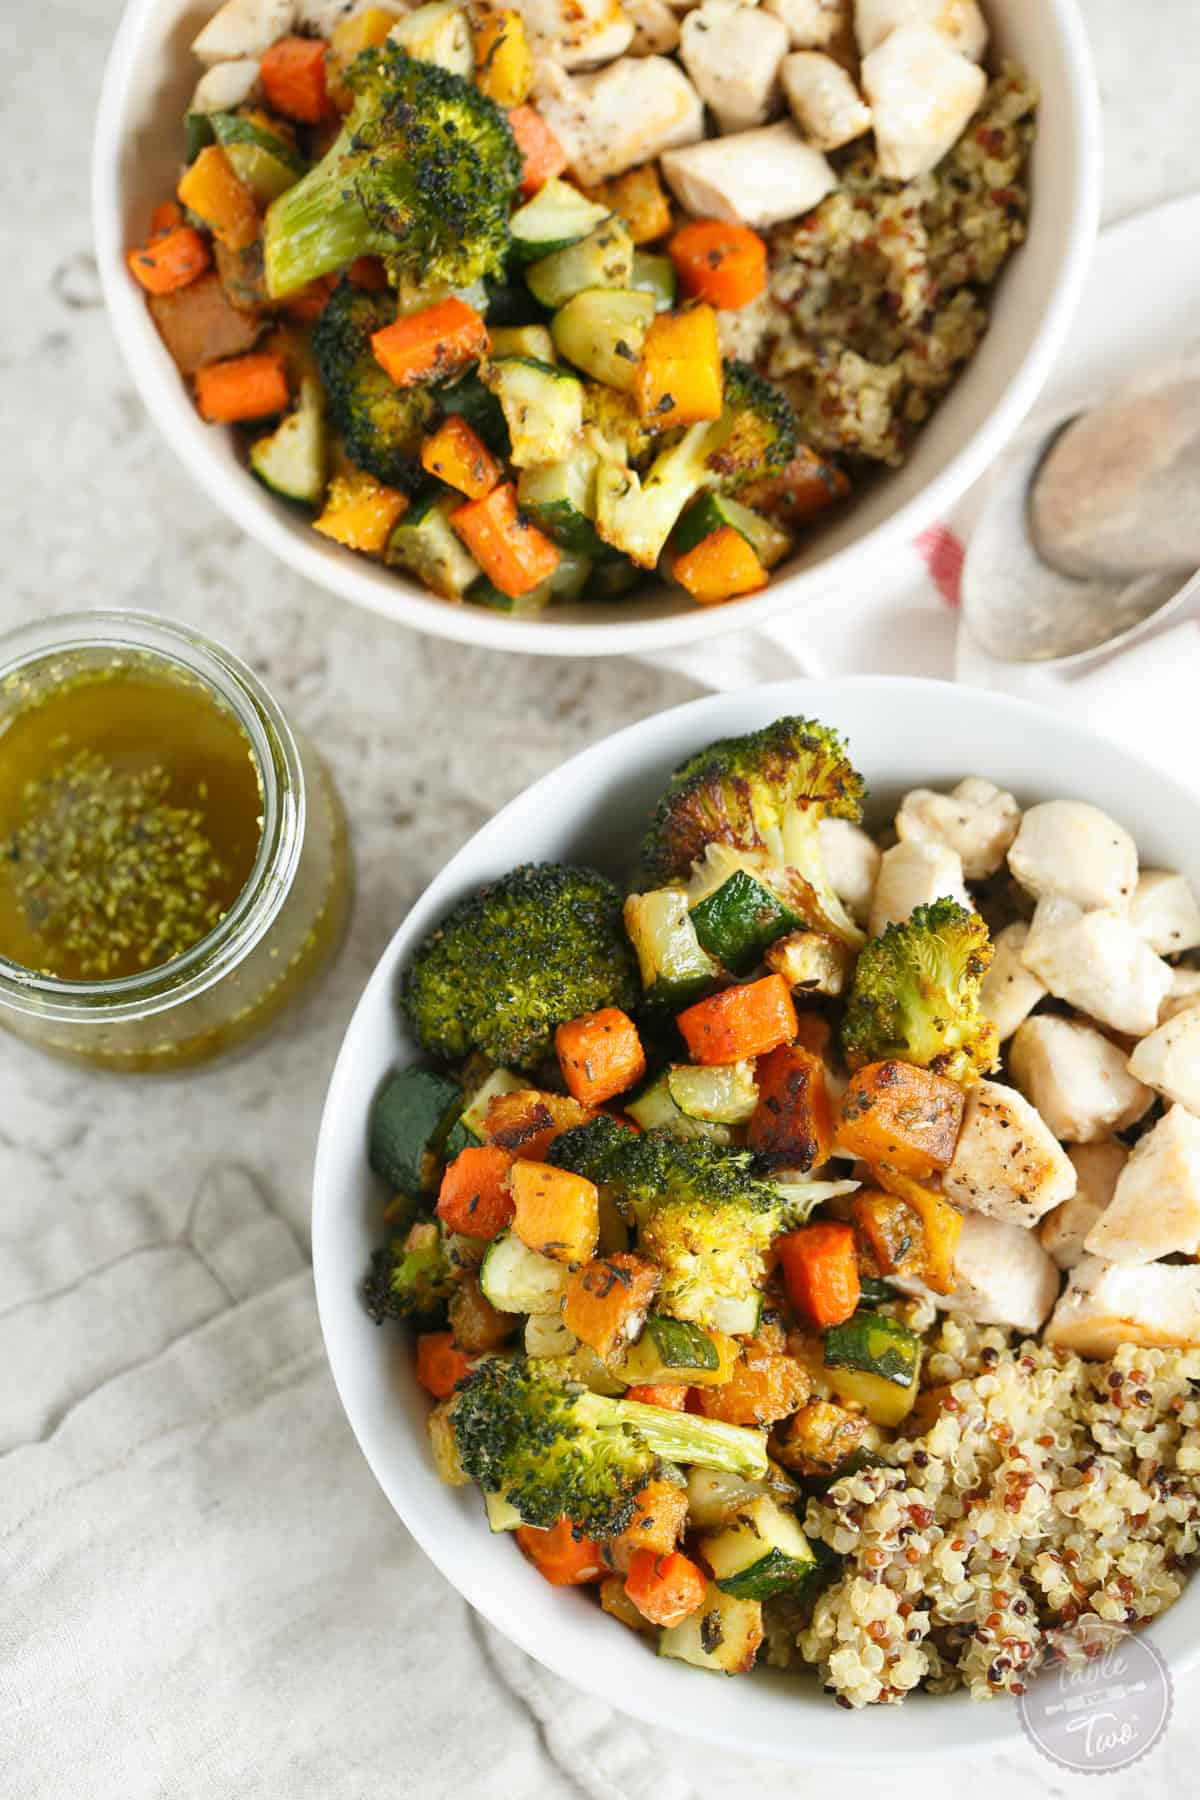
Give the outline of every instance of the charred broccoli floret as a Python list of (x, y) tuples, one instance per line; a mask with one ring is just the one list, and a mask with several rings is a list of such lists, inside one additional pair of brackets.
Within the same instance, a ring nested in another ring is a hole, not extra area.
[(420, 443), (438, 409), (429, 387), (398, 388), (371, 353), (370, 336), (395, 320), (395, 300), (386, 293), (368, 292), (345, 280), (336, 288), (315, 325), (312, 341), (333, 424), (351, 461), (390, 487), (412, 491), (424, 477), (418, 458)]
[(601, 1396), (570, 1380), (562, 1366), (551, 1359), (518, 1358), (489, 1357), (478, 1363), (456, 1392), (450, 1415), (461, 1466), (486, 1492), (502, 1494), (527, 1524), (547, 1529), (565, 1517), (590, 1536), (601, 1538), (617, 1535), (633, 1522), (639, 1490), (662, 1472), (662, 1461), (697, 1464), (755, 1478), (767, 1471), (765, 1437), (759, 1432), (657, 1407)]
[(717, 490), (732, 496), (748, 485), (781, 474), (797, 452), (797, 428), (792, 406), (785, 393), (745, 363), (729, 358), (724, 363), (723, 412), (716, 446), (707, 456), (707, 466), (715, 476)]
[(363, 1291), (368, 1312), (378, 1325), (386, 1318), (403, 1319), (422, 1326), (440, 1322), (445, 1313), (446, 1303), (454, 1289), (454, 1274), (441, 1228), (436, 1220), (426, 1215), (413, 1223), (407, 1234), (374, 1253)]
[[(863, 783), (835, 730), (800, 717), (784, 717), (756, 733), (718, 741), (685, 762), (673, 776), (642, 846), (643, 860), (652, 880), (662, 885), (704, 877), (703, 864), (710, 851), (718, 853), (714, 866), (723, 880), (735, 861), (772, 893), (794, 918), (857, 949), (865, 939), (826, 878), (817, 829), (823, 816), (860, 820)], [(791, 928), (781, 919), (780, 931)]]
[(267, 286), (272, 299), (283, 298), (362, 255), (381, 255), (394, 279), (407, 272), (424, 283), (463, 286), (501, 269), (509, 244), (508, 222), (520, 179), (521, 159), (505, 113), (471, 84), (430, 62), (412, 59), (397, 45), (387, 44), (360, 54), (342, 74), (355, 99), (336, 142), (316, 168), (272, 203), (267, 214), (264, 243)]
[(496, 1064), (531, 1069), (552, 1052), (555, 1027), (577, 1016), (611, 1005), (630, 1010), (639, 993), (635, 959), (622, 926), (622, 899), (613, 884), (593, 869), (548, 863), (520, 867), (459, 902), (418, 948), (406, 973), (403, 994), (405, 1008), (419, 1042), (428, 1051), (451, 1060), (480, 1049)]
[(852, 1070), (874, 1061), (894, 1059), (922, 1066), (958, 1081), (972, 1080), (994, 1068), (998, 1049), (997, 1028), (980, 1010), (980, 983), (994, 952), (983, 918), (947, 897), (917, 908), (905, 922), (890, 925), (884, 933), (868, 943), (858, 958), (852, 990), (842, 1023), (842, 1047)]

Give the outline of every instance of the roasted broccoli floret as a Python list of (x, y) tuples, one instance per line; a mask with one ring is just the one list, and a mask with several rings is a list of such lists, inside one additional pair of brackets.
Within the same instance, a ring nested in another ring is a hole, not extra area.
[(718, 491), (732, 496), (753, 482), (771, 478), (783, 472), (797, 452), (797, 428), (792, 406), (786, 395), (747, 364), (729, 358), (724, 363), (723, 412), (716, 444), (706, 459)]
[(395, 319), (395, 299), (386, 293), (368, 292), (344, 280), (332, 294), (315, 326), (312, 341), (333, 424), (351, 461), (389, 487), (413, 490), (425, 476), (418, 459), (420, 445), (438, 410), (429, 387), (398, 388), (372, 355), (369, 337)]
[(863, 781), (852, 766), (836, 731), (800, 717), (785, 717), (757, 732), (716, 742), (686, 761), (674, 774), (643, 843), (642, 856), (651, 880), (660, 885), (690, 880), (711, 847), (736, 854), (738, 861), (800, 921), (857, 949), (865, 940), (825, 875), (817, 828), (823, 816), (860, 820)]
[(971, 1081), (995, 1067), (998, 1048), (997, 1028), (980, 1010), (980, 983), (994, 951), (983, 918), (947, 897), (917, 908), (905, 922), (890, 925), (882, 935), (869, 941), (857, 960), (853, 986), (842, 1023), (842, 1047), (852, 1070), (873, 1061), (895, 1059), (925, 1067), (958, 1081)]
[(521, 160), (505, 112), (468, 82), (434, 64), (409, 57), (398, 45), (387, 44), (360, 54), (342, 74), (355, 99), (336, 142), (316, 168), (272, 202), (267, 215), (264, 240), (267, 287), (272, 299), (283, 298), (362, 255), (381, 255), (394, 279), (407, 272), (424, 283), (464, 286), (501, 269), (509, 244), (508, 222), (520, 178)]
[(441, 1226), (428, 1215), (418, 1219), (403, 1238), (398, 1238), (372, 1255), (370, 1270), (364, 1284), (364, 1296), (368, 1312), (378, 1325), (386, 1318), (403, 1319), (422, 1326), (439, 1323), (444, 1316), (448, 1298), (454, 1290), (454, 1275)]
[(654, 456), (678, 441), (682, 431), (654, 434), (640, 417), (632, 395), (597, 381), (586, 381), (583, 385), (583, 414), (585, 426), (590, 427), (612, 447), (614, 454), (636, 469), (644, 468)]
[(613, 1537), (628, 1527), (636, 1514), (636, 1496), (648, 1481), (663, 1473), (662, 1460), (722, 1469), (750, 1478), (760, 1477), (767, 1469), (765, 1437), (759, 1432), (661, 1408), (602, 1396), (569, 1379), (563, 1366), (553, 1359), (489, 1357), (479, 1362), (456, 1391), (450, 1415), (461, 1466), (486, 1492), (502, 1494), (527, 1524), (548, 1529), (564, 1517), (593, 1538)]
[(520, 867), (459, 902), (418, 948), (406, 972), (403, 1001), (419, 1043), (428, 1051), (451, 1060), (480, 1049), (496, 1064), (531, 1069), (552, 1052), (555, 1027), (577, 1016), (611, 1005), (630, 1010), (639, 995), (635, 958), (623, 930), (621, 897), (611, 882), (592, 869), (547, 863)]

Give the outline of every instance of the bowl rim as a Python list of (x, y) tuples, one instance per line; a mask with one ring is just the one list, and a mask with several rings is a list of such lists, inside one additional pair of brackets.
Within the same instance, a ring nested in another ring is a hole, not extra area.
[[(341, 1199), (332, 1170), (336, 1160), (334, 1119), (344, 1104), (362, 1106), (356, 1036), (381, 988), (394, 993), (395, 976), (412, 941), (462, 887), (458, 871), (472, 860), (477, 840), (484, 831), (502, 834), (509, 819), (538, 796), (570, 781), (583, 764), (595, 770), (610, 762), (623, 783), (635, 777), (640, 759), (625, 753), (663, 722), (697, 723), (697, 741), (703, 741), (706, 717), (753, 696), (767, 719), (791, 711), (817, 711), (844, 696), (886, 697), (897, 693), (926, 701), (934, 712), (949, 692), (979, 706), (1001, 729), (1046, 728), (1085, 751), (1099, 746), (1126, 759), (1138, 781), (1162, 795), (1165, 789), (1188, 813), (1200, 810), (1198, 797), (1180, 782), (1078, 720), (1018, 696), (921, 677), (862, 675), (824, 678), (797, 677), (734, 693), (715, 693), (651, 714), (590, 744), (522, 790), (462, 844), (409, 907), (370, 974), (349, 1021), (332, 1070), (321, 1119), (314, 1162), (311, 1233), (315, 1294), (327, 1360), (347, 1421), (368, 1466), (402, 1523), (453, 1589), (499, 1633), (555, 1675), (647, 1725), (663, 1728), (662, 1714), (633, 1687), (616, 1694), (584, 1668), (556, 1659), (553, 1647), (527, 1630), (518, 1610), (507, 1611), (478, 1596), (469, 1554), (455, 1554), (453, 1530), (429, 1529), (403, 1512), (358, 1425), (355, 1403), (348, 1393), (336, 1322), (350, 1302), (330, 1270), (325, 1245), (337, 1228)], [(944, 1742), (932, 1731), (923, 1742), (914, 1726), (911, 1743), (884, 1742), (840, 1745), (807, 1737), (793, 1748), (753, 1743), (715, 1714), (710, 1721), (667, 1726), (693, 1740), (772, 1761), (892, 1766), (900, 1755), (961, 1756), (965, 1745), (956, 1735)], [(904, 1708), (871, 1709), (896, 1714), (897, 1736), (909, 1728), (898, 1721), (939, 1705), (970, 1709), (972, 1750), (1000, 1750), (1021, 1742), (1022, 1728), (1017, 1705), (986, 1707), (959, 1692), (945, 1700), (916, 1695)], [(1200, 1662), (1200, 1632), (1187, 1634), (1184, 1611), (1187, 1590), (1146, 1632), (1168, 1654), (1172, 1678), (1182, 1678)]]
[(660, 617), (599, 622), (516, 618), (425, 596), (352, 554), (288, 528), (265, 492), (261, 495), (208, 449), (202, 436), (184, 427), (192, 412), (174, 365), (143, 353), (151, 326), (140, 290), (129, 280), (124, 258), (121, 198), (123, 122), (139, 49), (150, 21), (169, 0), (128, 0), (104, 69), (92, 141), (91, 201), (93, 240), (110, 323), (131, 379), (158, 430), (206, 496), (253, 539), (314, 585), (399, 623), (444, 639), (526, 654), (590, 656), (658, 652), (745, 630), (808, 600), (827, 598), (927, 527), (977, 480), (1019, 426), (1050, 372), (1081, 295), (1100, 218), (1103, 154), (1098, 83), (1078, 0), (1041, 0), (1062, 42), (1068, 89), (1061, 101), (1073, 128), (1076, 173), (1059, 265), (1048, 301), (1005, 391), (979, 427), (921, 490), (858, 540), (808, 568), (773, 581), (760, 593), (726, 607), (681, 607)]

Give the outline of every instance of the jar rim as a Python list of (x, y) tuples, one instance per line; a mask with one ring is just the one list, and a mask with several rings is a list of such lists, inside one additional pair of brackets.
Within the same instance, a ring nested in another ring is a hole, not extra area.
[(135, 609), (98, 608), (51, 615), (0, 635), (0, 691), (16, 675), (54, 657), (82, 652), (113, 651), (115, 660), (139, 657), (184, 671), (229, 712), (246, 735), (258, 775), (262, 806), (262, 825), (254, 862), (239, 894), (219, 922), (186, 951), (151, 969), (107, 980), (67, 980), (27, 968), (0, 955), (0, 1006), (63, 1022), (86, 1020), (106, 1023), (151, 1015), (196, 999), (237, 967), (269, 931), (291, 887), (303, 844), (307, 807), (304, 773), (295, 737), (274, 697), (243, 660), (225, 646), (177, 620)]

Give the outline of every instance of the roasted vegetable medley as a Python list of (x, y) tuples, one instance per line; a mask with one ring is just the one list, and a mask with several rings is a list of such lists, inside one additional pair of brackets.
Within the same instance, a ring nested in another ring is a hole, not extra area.
[(795, 716), (699, 751), (676, 771), (646, 828), (630, 892), (584, 866), (521, 866), (458, 903), (409, 960), (401, 1005), (427, 1061), (391, 1073), (370, 1110), (369, 1161), (386, 1186), (387, 1243), (376, 1253), (364, 1292), (371, 1316), (411, 1327), (438, 1473), (481, 1490), (487, 1517), (551, 1583), (588, 1587), (619, 1623), (696, 1668), (741, 1674), (759, 1659), (810, 1666), (846, 1705), (899, 1699), (914, 1686), (1018, 1693), (1062, 1626), (1080, 1620), (1141, 1622), (1175, 1598), (1200, 1541), (1200, 1401), (1200, 969), (1200, 910), (1183, 876), (1139, 869), (1132, 838), (1093, 806), (1058, 800), (1029, 808), (979, 776), (946, 793), (913, 790), (879, 840), (861, 826), (864, 785), (836, 731)]

